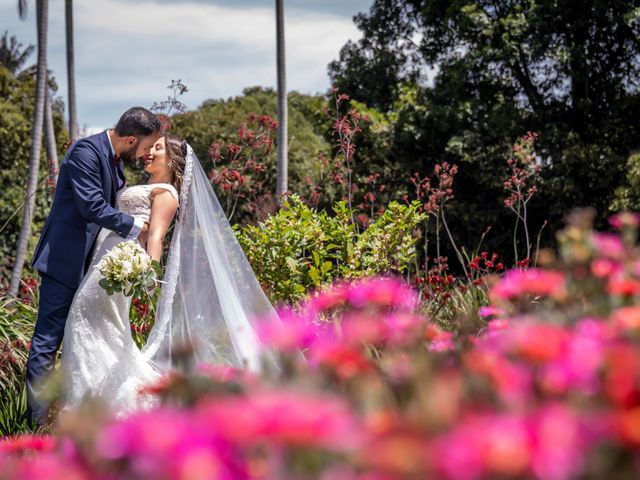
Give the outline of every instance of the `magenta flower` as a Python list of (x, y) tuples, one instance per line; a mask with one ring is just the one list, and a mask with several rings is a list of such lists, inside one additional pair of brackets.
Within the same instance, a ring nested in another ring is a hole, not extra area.
[(590, 319), (584, 319), (579, 322), (571, 333), (561, 354), (542, 368), (540, 372), (540, 383), (545, 390), (554, 393), (565, 393), (571, 390), (579, 391), (589, 396), (597, 394), (601, 390), (600, 372), (604, 365), (606, 349), (608, 345), (610, 336), (607, 326), (601, 321)]
[(591, 271), (593, 275), (599, 278), (604, 278), (618, 276), (623, 272), (623, 267), (621, 263), (607, 258), (597, 258), (591, 262)]
[(502, 308), (489, 305), (491, 306), (486, 306), (480, 307), (479, 312), (479, 316), (482, 318), (487, 318), (492, 317), (501, 316), (505, 314), (505, 312)]
[(278, 312), (281, 321), (266, 321), (259, 324), (258, 331), (258, 335), (261, 341), (266, 345), (274, 349), (283, 353), (296, 353), (307, 348), (315, 341), (319, 331), (318, 326), (309, 321), (305, 316), (298, 314), (291, 309), (283, 309)]
[(349, 303), (356, 308), (362, 308), (368, 306), (388, 307), (403, 310), (407, 310), (411, 311), (417, 306), (417, 295), (414, 291), (399, 280), (392, 278), (379, 277), (375, 278), (362, 280), (354, 283), (347, 293)]
[(434, 445), (434, 457), (437, 470), (446, 478), (456, 480), (470, 480), (495, 476), (522, 476), (528, 468), (532, 452), (531, 438), (525, 420), (514, 415), (496, 414), (488, 414), (483, 416), (472, 416), (460, 422), (452, 431), (437, 439)]
[(284, 391), (255, 391), (251, 396), (228, 398), (207, 401), (198, 408), (195, 420), (200, 424), (216, 431), (225, 438), (241, 446), (266, 445), (271, 447), (279, 445), (315, 447), (333, 451), (343, 451), (356, 449), (363, 440), (360, 423), (346, 402), (336, 397), (319, 394), (307, 394)]
[[(164, 408), (148, 412), (137, 414), (106, 426), (100, 433), (96, 441), (96, 451), (101, 459), (120, 463), (126, 462), (130, 474), (136, 478), (181, 478), (176, 473), (182, 471), (191, 471), (194, 465), (199, 462), (202, 468), (215, 471), (216, 475), (211, 478), (226, 480), (247, 478), (246, 468), (239, 450), (235, 448), (212, 427), (206, 428), (186, 411)], [(209, 452), (206, 458), (197, 455), (205, 451)]]
[(436, 352), (443, 352), (452, 350), (456, 348), (456, 346), (453, 340), (453, 335), (451, 332), (447, 332), (443, 331), (432, 340), (428, 347), (429, 351)]
[(61, 456), (50, 453), (43, 453), (37, 456), (19, 461), (9, 461), (4, 466), (0, 460), (0, 468), (2, 468), (0, 475), (2, 478), (22, 480), (110, 480), (107, 475), (98, 475), (92, 474), (84, 469), (80, 465), (70, 462)]
[(345, 304), (347, 300), (348, 289), (352, 287), (347, 283), (338, 283), (334, 284), (326, 290), (315, 293), (306, 303), (305, 307), (310, 317), (315, 317), (321, 313), (330, 311)]
[(561, 272), (549, 270), (537, 269), (521, 270), (516, 269), (507, 271), (497, 284), (490, 290), (490, 297), (496, 301), (505, 300), (511, 300), (525, 295), (544, 296), (559, 298), (565, 295), (566, 291), (566, 280), (564, 276)]
[(624, 257), (625, 253), (625, 248), (621, 238), (617, 234), (603, 233), (595, 233), (592, 238), (594, 246), (599, 256), (611, 259), (620, 259)]
[(561, 480), (573, 478), (579, 474), (584, 467), (585, 457), (588, 453), (588, 443), (589, 437), (584, 434), (585, 427), (576, 413), (562, 404), (553, 404), (543, 407), (530, 421), (535, 444), (532, 459), (532, 470), (536, 477), (545, 480)]
[(495, 319), (487, 322), (487, 333), (489, 334), (503, 331), (509, 328), (511, 324), (510, 320), (504, 319)]
[(19, 455), (30, 452), (45, 452), (52, 451), (55, 447), (57, 443), (55, 437), (44, 435), (21, 435), (19, 436), (0, 438), (0, 456), (5, 455)]
[(197, 365), (196, 366), (195, 371), (209, 377), (218, 382), (224, 383), (229, 382), (239, 382), (247, 384), (257, 384), (259, 381), (259, 377), (254, 373), (247, 369), (242, 369), (234, 367), (222, 365), (214, 365), (206, 363), (202, 363)]
[(635, 212), (621, 212), (611, 216), (608, 220), (610, 225), (616, 229), (621, 230), (624, 228), (638, 228), (640, 225), (640, 214)]
[(625, 332), (636, 331), (640, 331), (640, 305), (632, 305), (634, 306), (624, 307), (613, 312), (611, 319), (614, 327), (619, 331)]

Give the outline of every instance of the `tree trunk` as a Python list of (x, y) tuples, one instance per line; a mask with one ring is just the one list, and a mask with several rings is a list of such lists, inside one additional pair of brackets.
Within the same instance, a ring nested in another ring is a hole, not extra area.
[(36, 87), (36, 92), (32, 129), (32, 141), (30, 149), (28, 182), (27, 183), (27, 197), (24, 208), (15, 261), (10, 282), (9, 294), (13, 296), (17, 295), (19, 289), (21, 276), (31, 234), (32, 221), (35, 204), (35, 196), (38, 184), (38, 175), (43, 129), (43, 124), (47, 83), (47, 58), (46, 54), (47, 46), (48, 0), (37, 0), (36, 4), (38, 57)]
[(278, 106), (278, 123), (277, 166), (277, 188), (276, 193), (278, 204), (281, 204), (281, 197), (288, 189), (288, 137), (287, 128), (288, 124), (287, 97), (285, 77), (285, 50), (284, 23), (283, 0), (276, 0), (276, 24), (277, 46), (277, 84)]
[(71, 140), (76, 140), (78, 137), (78, 129), (76, 105), (75, 73), (74, 64), (74, 51), (73, 28), (73, 0), (65, 0), (65, 15), (66, 37), (66, 54), (68, 82), (68, 96), (69, 132)]
[(59, 163), (57, 153), (57, 149), (55, 133), (53, 121), (51, 102), (51, 94), (47, 86), (45, 100), (44, 125), (45, 143), (50, 176), (54, 186), (57, 184), (57, 180), (59, 167)]

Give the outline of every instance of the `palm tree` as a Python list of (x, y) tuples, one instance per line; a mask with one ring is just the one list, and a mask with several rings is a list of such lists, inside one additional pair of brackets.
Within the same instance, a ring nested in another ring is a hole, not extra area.
[(57, 182), (59, 166), (55, 133), (53, 122), (51, 99), (51, 93), (48, 87), (47, 87), (46, 91), (44, 117), (44, 124), (45, 144), (51, 180), (54, 186)]
[(6, 30), (4, 34), (0, 39), (0, 63), (11, 72), (14, 76), (18, 77), (23, 71), (23, 67), (35, 48), (32, 44), (23, 49), (23, 45), (19, 43), (15, 36), (9, 37), (8, 33)]
[(65, 17), (66, 39), (66, 56), (67, 64), (68, 86), (68, 101), (69, 127), (70, 139), (75, 140), (78, 136), (78, 129), (76, 105), (75, 75), (74, 66), (74, 52), (73, 29), (73, 0), (65, 0)]
[(276, 23), (277, 57), (277, 85), (278, 107), (278, 118), (279, 122), (278, 129), (277, 160), (277, 188), (276, 192), (278, 203), (280, 203), (281, 197), (288, 189), (288, 159), (287, 146), (288, 140), (287, 125), (288, 121), (287, 100), (285, 77), (285, 56), (284, 21), (283, 0), (276, 0)]
[[(32, 141), (30, 149), (29, 170), (27, 185), (27, 199), (23, 213), (14, 266), (11, 277), (9, 289), (9, 295), (17, 296), (31, 232), (33, 213), (35, 205), (35, 198), (38, 182), (40, 155), (42, 140), (44, 114), (47, 91), (47, 39), (48, 17), (48, 0), (36, 0), (37, 36), (37, 48), (38, 56), (37, 61), (36, 92), (32, 129)], [(24, 0), (19, 0), (18, 4), (19, 12), (22, 16), (26, 11), (26, 6)]]

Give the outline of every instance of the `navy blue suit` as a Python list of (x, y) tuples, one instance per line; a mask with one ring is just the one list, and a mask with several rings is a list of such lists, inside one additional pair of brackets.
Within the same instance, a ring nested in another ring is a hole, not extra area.
[(26, 375), (29, 422), (45, 423), (50, 403), (42, 397), (41, 381), (53, 370), (56, 354), (61, 344), (67, 315), (75, 293), (88, 267), (95, 241), (101, 227), (111, 230), (123, 237), (128, 235), (134, 223), (133, 217), (115, 210), (116, 190), (125, 183), (122, 166), (116, 168), (106, 131), (77, 141), (71, 148), (61, 164), (53, 203), (35, 250), (32, 266), (41, 273), (41, 283), (38, 316), (29, 353)]

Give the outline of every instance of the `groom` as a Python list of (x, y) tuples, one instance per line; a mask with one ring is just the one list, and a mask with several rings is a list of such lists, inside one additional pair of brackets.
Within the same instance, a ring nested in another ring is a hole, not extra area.
[(26, 369), (27, 413), (30, 424), (47, 424), (49, 405), (42, 383), (53, 370), (56, 354), (62, 341), (67, 316), (75, 293), (90, 263), (93, 246), (100, 228), (112, 230), (123, 238), (144, 240), (149, 226), (142, 220), (115, 210), (116, 192), (125, 185), (123, 161), (132, 161), (147, 154), (160, 135), (161, 123), (155, 115), (143, 107), (133, 107), (123, 114), (114, 128), (79, 140), (70, 149), (61, 165), (54, 200), (32, 260), (32, 266), (40, 272), (41, 280), (38, 315), (32, 340)]

